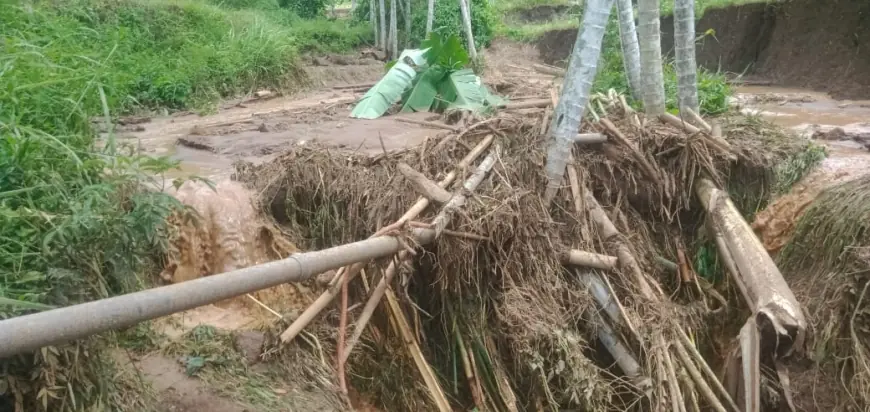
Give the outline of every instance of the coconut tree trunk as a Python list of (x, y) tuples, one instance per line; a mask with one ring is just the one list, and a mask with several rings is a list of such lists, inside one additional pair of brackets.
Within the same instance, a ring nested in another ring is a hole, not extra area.
[(396, 59), (398, 56), (397, 27), (397, 4), (396, 0), (390, 0), (390, 30), (389, 51), (391, 60)]
[(665, 112), (664, 82), (663, 78), (660, 31), (660, 19), (659, 0), (638, 0), (639, 17), (638, 22), (638, 33), (642, 71), (641, 78), (643, 90), (643, 101), (646, 114), (657, 116)]
[(380, 18), (380, 47), (386, 52), (390, 51), (387, 42), (386, 14), (385, 0), (379, 0), (379, 4), (380, 8), (379, 12)]
[(428, 0), (428, 10), (427, 14), (426, 33), (427, 38), (430, 32), (431, 33), (433, 27), (434, 17), (435, 0)]
[(597, 70), (604, 33), (613, 4), (613, 0), (588, 0), (583, 14), (582, 21), (569, 64), (558, 103), (554, 111), (547, 151), (547, 159), (545, 168), (548, 181), (545, 197), (547, 202), (551, 201), (562, 182), (564, 173), (574, 140), (578, 132), (587, 104), (589, 95)]
[(472, 61), (477, 60), (477, 52), (473, 36), (469, 6), (464, 0), (458, 0), (462, 16), (463, 25), (466, 36), (467, 41), (467, 45), (469, 56)]
[(634, 20), (634, 16), (632, 0), (616, 0), (616, 4), (618, 16), (622, 52), (625, 71), (630, 90), (632, 95), (636, 100), (640, 100), (642, 95), (640, 52), (636, 27)]
[(676, 67), (678, 86), (678, 102), (680, 110), (690, 109), (696, 113), (700, 113), (697, 86), (697, 71), (695, 51), (695, 33), (694, 0), (674, 0), (674, 32)]
[(380, 40), (378, 26), (377, 8), (375, 0), (369, 0), (369, 20), (373, 30), (375, 46), (377, 48), (382, 47)]

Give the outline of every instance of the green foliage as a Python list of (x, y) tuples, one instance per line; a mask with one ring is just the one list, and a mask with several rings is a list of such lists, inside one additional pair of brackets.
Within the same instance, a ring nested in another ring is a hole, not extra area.
[(324, 16), (325, 9), (327, 4), (325, 0), (278, 0), (280, 7), (288, 9), (303, 18), (310, 19)]
[(459, 38), (456, 35), (444, 36), (437, 33), (432, 33), (429, 38), (423, 41), (421, 47), (423, 49), (428, 49), (424, 55), (428, 65), (433, 66), (437, 65), (449, 70), (457, 70), (465, 66), (469, 61), (469, 57), (462, 45)]
[(413, 83), (417, 75), (417, 68), (425, 67), (424, 51), (413, 49), (404, 51), (396, 63), (389, 70), (384, 77), (369, 90), (357, 104), (351, 114), (352, 118), (374, 119), (382, 116), (403, 94)]
[(243, 9), (266, 10), (271, 10), (269, 11), (277, 10), (279, 6), (278, 0), (208, 0), (208, 3), (216, 5), (223, 8), (232, 9)]

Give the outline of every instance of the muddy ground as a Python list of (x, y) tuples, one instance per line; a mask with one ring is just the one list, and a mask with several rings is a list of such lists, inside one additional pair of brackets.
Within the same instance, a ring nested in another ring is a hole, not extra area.
[[(713, 33), (702, 40), (697, 49), (697, 64), (710, 70), (743, 74), (781, 86), (809, 89), (829, 93), (837, 99), (870, 99), (870, 47), (870, 3), (865, 0), (795, 0), (772, 4), (758, 3), (707, 10), (695, 27), (698, 37), (711, 29)], [(548, 33), (537, 43), (543, 60), (552, 64), (564, 64), (576, 39), (576, 30), (560, 30)], [(665, 15), (661, 22), (663, 51), (668, 52), (673, 50), (673, 18)]]
[[(316, 142), (375, 155), (385, 150), (418, 145), (442, 130), (401, 122), (401, 118), (440, 122), (439, 117), (426, 113), (394, 115), (375, 120), (361, 120), (348, 118), (353, 103), (362, 96), (365, 88), (345, 88), (349, 85), (375, 82), (383, 74), (383, 63), (372, 59), (353, 56), (311, 60), (308, 70), (314, 84), (312, 89), (290, 96), (268, 95), (226, 103), (217, 113), (209, 115), (183, 114), (143, 120), (123, 133), (125, 141), (134, 144), (146, 153), (171, 155), (183, 163), (177, 176), (194, 174), (220, 180), (230, 175), (235, 160), (261, 162), (294, 145)], [(785, 127), (790, 127), (810, 138), (837, 126), (860, 128), (862, 119), (870, 119), (870, 109), (856, 104), (846, 106), (821, 94), (797, 90), (758, 88), (745, 90), (734, 102)], [(832, 156), (823, 167), (760, 216), (754, 227), (772, 252), (792, 233), (794, 220), (823, 187), (870, 170), (870, 158), (865, 149), (848, 138), (824, 141), (831, 149)], [(130, 360), (158, 393), (168, 411), (196, 411), (233, 412), (256, 409), (236, 399), (230, 399), (216, 392), (201, 380), (185, 375), (183, 366), (177, 359), (162, 353), (153, 353)], [(253, 353), (255, 359), (263, 338), (258, 330), (274, 321), (274, 315), (251, 299), (243, 297), (175, 315), (159, 322), (162, 332), (171, 339), (178, 339), (197, 325), (206, 324), (251, 338), (252, 342), (238, 344), (240, 350)], [(535, 72), (530, 65), (539, 60), (535, 47), (497, 40), (486, 52), (488, 65), (485, 77), (494, 90), (517, 101), (550, 88), (554, 81), (553, 77)], [(314, 294), (305, 285), (286, 286), (254, 294), (253, 298), (280, 313), (298, 313), (310, 303)], [(293, 398), (295, 410), (334, 410), (339, 401), (333, 388), (288, 385), (271, 389)], [(234, 219), (222, 219), (215, 217), (224, 232), (230, 234), (252, 224)], [(220, 189), (215, 197), (192, 205), (221, 203)], [(354, 396), (354, 403), (365, 403), (364, 397)], [(230, 244), (218, 241), (216, 249)], [(238, 196), (233, 195), (231, 201), (238, 203)]]

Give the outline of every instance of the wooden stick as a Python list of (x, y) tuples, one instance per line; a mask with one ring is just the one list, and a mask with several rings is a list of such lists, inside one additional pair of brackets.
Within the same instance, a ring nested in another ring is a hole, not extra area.
[[(286, 343), (294, 339), (299, 333), (305, 327), (336, 297), (340, 289), (334, 286), (343, 282), (344, 277), (354, 278), (364, 266), (368, 262), (364, 262), (340, 269), (333, 281), (333, 285), (319, 296), (281, 335), (282, 342)], [(442, 188), (446, 187), (454, 181), (459, 171), (464, 170), (494, 141), (494, 136), (487, 136), (470, 152), (460, 162), (439, 184)], [(414, 218), (425, 210), (431, 201), (422, 196), (403, 216), (387, 228), (393, 227), (397, 228)], [(372, 237), (382, 235), (386, 228), (382, 228)]]
[(675, 367), (668, 351), (664, 351), (664, 363), (666, 370), (667, 378), (667, 382), (671, 395), (672, 412), (686, 412), (684, 400), (677, 378)]
[[(449, 222), (454, 212), (465, 203), (466, 193), (471, 193), (478, 187), (495, 163), (499, 147), (495, 147), (490, 153), (480, 164), (474, 174), (467, 179), (463, 186), (463, 190), (458, 192), (443, 208), (433, 221), (433, 226), (436, 233), (436, 239), (443, 232), (444, 228)], [(340, 361), (343, 362), (348, 358), (351, 351), (361, 336), (373, 313), (397, 272), (395, 261), (390, 263), (384, 274), (372, 292), (371, 295), (357, 321), (346, 351)], [(408, 257), (408, 253), (400, 253), (399, 263)]]
[(419, 194), (424, 196), (435, 202), (444, 203), (450, 200), (451, 194), (439, 186), (434, 182), (430, 180), (423, 174), (415, 170), (409, 165), (403, 162), (398, 164), (397, 169), (412, 185)]
[(573, 137), (574, 144), (594, 144), (606, 142), (607, 138), (603, 134), (595, 133), (583, 133), (577, 135)]
[[(665, 113), (659, 116), (659, 117), (664, 123), (679, 127), (688, 133), (692, 134), (701, 133), (700, 129), (669, 113)], [(731, 144), (719, 137), (708, 135), (703, 135), (706, 141), (710, 143), (712, 147), (732, 160), (736, 160), (736, 156), (731, 151)]]
[(556, 67), (539, 64), (533, 64), (532, 66), (535, 71), (545, 74), (551, 75), (557, 77), (562, 77), (566, 75), (566, 70)]
[(438, 128), (452, 131), (457, 133), (461, 130), (452, 126), (440, 123), (431, 122), (418, 120), (399, 117), (395, 117), (394, 120), (405, 123), (414, 124), (425, 126), (432, 128)]
[(648, 176), (658, 186), (663, 187), (663, 184), (656, 169), (648, 162), (646, 158), (635, 145), (628, 140), (616, 127), (609, 119), (601, 119), (600, 123), (602, 124), (609, 133), (609, 136), (628, 149), (632, 155), (636, 162), (637, 161)]
[(361, 84), (354, 84), (348, 85), (334, 86), (333, 88), (334, 90), (351, 89), (365, 88), (369, 88), (373, 87), (376, 83), (363, 83)]
[(606, 270), (613, 270), (616, 268), (618, 259), (615, 257), (579, 250), (568, 250), (561, 259), (563, 263), (565, 263), (573, 265)]
[(690, 108), (683, 108), (683, 112), (688, 115), (688, 117), (692, 120), (705, 131), (708, 133), (712, 133), (712, 129), (711, 125), (704, 120), (701, 116)]
[[(456, 237), (464, 238), (481, 241), (489, 241), (492, 240), (488, 237), (472, 233), (467, 232), (463, 232), (448, 230), (444, 230), (443, 233), (444, 235), (448, 235)], [(434, 227), (432, 223), (428, 223), (416, 221), (409, 222), (409, 226), (413, 227), (430, 229)]]
[(501, 109), (508, 110), (524, 109), (533, 108), (545, 108), (551, 104), (551, 99), (535, 99), (537, 100), (532, 100), (520, 102), (508, 103), (500, 106)]

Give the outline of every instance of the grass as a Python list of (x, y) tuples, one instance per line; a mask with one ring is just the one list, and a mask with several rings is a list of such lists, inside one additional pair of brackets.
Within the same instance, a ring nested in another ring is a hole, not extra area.
[[(0, 319), (142, 289), (148, 282), (141, 274), (152, 272), (165, 241), (165, 217), (180, 206), (172, 197), (148, 189), (163, 184), (155, 177), (177, 165), (169, 159), (139, 156), (135, 149), (118, 144), (113, 137), (97, 144), (91, 118), (109, 118), (144, 109), (208, 108), (221, 98), (260, 88), (293, 89), (304, 79), (295, 63), (300, 53), (315, 51), (345, 51), (367, 40), (368, 29), (345, 21), (303, 20), (265, 0), (221, 2), (150, 0), (55, 0), (20, 3), (5, 2), (0, 22), (0, 162)], [(98, 405), (110, 410), (141, 410), (136, 389), (114, 378), (113, 365), (100, 356), (100, 348), (114, 338), (108, 335), (7, 360), (3, 364), (5, 375), (18, 383), (0, 395), (0, 403), (19, 396), (26, 411), (52, 411), (78, 410)], [(133, 331), (132, 349), (139, 350), (135, 343), (147, 343), (147, 331)]]

